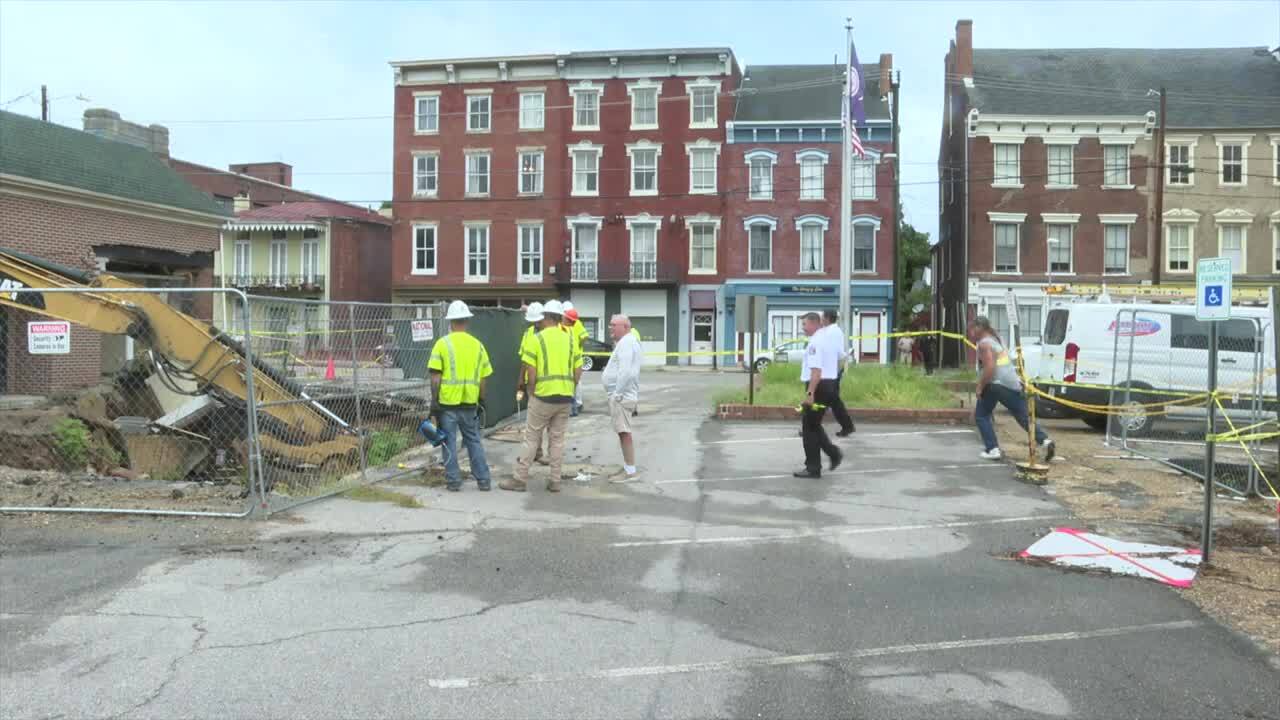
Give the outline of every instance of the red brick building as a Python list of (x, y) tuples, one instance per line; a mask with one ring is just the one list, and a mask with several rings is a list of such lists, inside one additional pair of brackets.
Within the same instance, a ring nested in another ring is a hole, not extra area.
[[(391, 63), (395, 70), (394, 211), (392, 285), (396, 300), (415, 301), (460, 297), (477, 304), (518, 306), (521, 302), (559, 297), (573, 299), (593, 336), (604, 337), (607, 318), (615, 312), (629, 313), (649, 350), (676, 350), (689, 333), (690, 283), (717, 285), (727, 262), (720, 238), (726, 206), (725, 126), (732, 113), (740, 72), (729, 48), (570, 53), (555, 55)], [(691, 302), (707, 302), (703, 292)]]

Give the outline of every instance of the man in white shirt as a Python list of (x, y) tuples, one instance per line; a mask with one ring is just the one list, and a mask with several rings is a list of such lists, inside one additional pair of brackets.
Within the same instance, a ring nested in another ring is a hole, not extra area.
[(642, 349), (639, 341), (631, 331), (631, 323), (626, 315), (618, 314), (611, 319), (609, 327), (614, 346), (612, 353), (602, 373), (602, 380), (608, 399), (610, 415), (614, 431), (618, 434), (624, 460), (624, 473), (611, 478), (611, 482), (629, 482), (637, 479), (638, 473), (636, 466), (631, 421), (638, 405), (639, 376), (642, 362)]
[(823, 452), (829, 457), (831, 470), (835, 470), (843, 461), (843, 454), (830, 440), (821, 424), (826, 410), (838, 394), (837, 382), (839, 355), (839, 350), (825, 338), (817, 335), (821, 325), (821, 318), (817, 313), (811, 312), (802, 317), (803, 330), (810, 339), (802, 364), (803, 372), (807, 374), (806, 396), (802, 406), (802, 433), (805, 455), (805, 468), (792, 474), (796, 477), (821, 478)]
[(848, 343), (847, 337), (837, 322), (838, 318), (837, 312), (833, 309), (826, 309), (823, 313), (824, 328), (820, 331), (838, 352), (839, 362), (836, 385), (837, 391), (831, 405), (832, 413), (841, 428), (836, 434), (840, 437), (845, 437), (855, 432), (856, 428), (852, 419), (838, 391), (842, 384), (843, 374), (849, 358)]

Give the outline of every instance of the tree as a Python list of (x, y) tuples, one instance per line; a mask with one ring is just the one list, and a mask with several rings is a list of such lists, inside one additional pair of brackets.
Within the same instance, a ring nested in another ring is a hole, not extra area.
[(922, 304), (928, 307), (931, 294), (930, 288), (923, 286), (913, 291), (912, 288), (921, 270), (931, 266), (931, 247), (928, 234), (917, 230), (904, 220), (900, 225), (898, 234), (899, 246), (899, 273), (897, 287), (897, 327), (905, 328), (916, 314), (911, 310), (917, 305)]

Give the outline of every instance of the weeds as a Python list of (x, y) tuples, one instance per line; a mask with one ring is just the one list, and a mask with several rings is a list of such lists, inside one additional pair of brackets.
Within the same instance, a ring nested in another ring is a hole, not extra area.
[(412, 443), (412, 437), (408, 432), (392, 431), (378, 431), (373, 433), (370, 439), (366, 459), (367, 465), (371, 467), (388, 464), (393, 458), (408, 448)]
[[(841, 396), (849, 407), (927, 409), (955, 407), (957, 403), (951, 393), (944, 388), (940, 379), (906, 366), (868, 364), (851, 366), (845, 373), (841, 387)], [(804, 399), (804, 386), (800, 379), (800, 366), (793, 363), (772, 363), (763, 371), (763, 384), (755, 394), (755, 404), (798, 406)], [(748, 399), (745, 386), (719, 391), (713, 397), (714, 408), (724, 403), (743, 403)]]
[(393, 504), (399, 507), (414, 509), (424, 507), (419, 501), (412, 496), (375, 485), (366, 485), (351, 489), (343, 493), (343, 497), (362, 502), (385, 502)]
[(55, 448), (61, 461), (65, 467), (83, 469), (88, 459), (91, 437), (87, 426), (80, 420), (73, 418), (63, 418), (53, 425)]

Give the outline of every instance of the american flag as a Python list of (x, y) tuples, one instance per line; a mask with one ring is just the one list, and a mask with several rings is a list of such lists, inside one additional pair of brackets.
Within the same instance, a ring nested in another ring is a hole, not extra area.
[(843, 103), (844, 107), (843, 113), (845, 125), (849, 132), (854, 153), (860, 158), (866, 158), (865, 149), (857, 131), (857, 124), (866, 122), (863, 103), (864, 97), (864, 80), (861, 67), (857, 59), (856, 48), (851, 41), (848, 57), (848, 63), (846, 71), (848, 93), (847, 102)]

